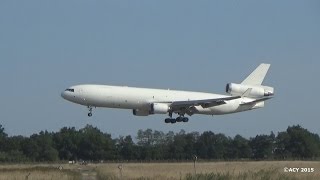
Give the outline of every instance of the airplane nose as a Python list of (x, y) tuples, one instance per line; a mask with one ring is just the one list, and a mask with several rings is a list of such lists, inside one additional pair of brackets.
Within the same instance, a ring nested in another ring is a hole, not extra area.
[(64, 90), (61, 94), (61, 97), (65, 99), (66, 99), (66, 94)]

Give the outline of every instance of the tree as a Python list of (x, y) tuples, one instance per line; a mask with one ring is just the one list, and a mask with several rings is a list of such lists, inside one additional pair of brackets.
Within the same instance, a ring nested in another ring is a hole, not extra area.
[(251, 147), (249, 145), (249, 141), (240, 135), (236, 135), (232, 141), (229, 148), (231, 153), (229, 154), (229, 158), (235, 159), (244, 158), (250, 158), (252, 151), (251, 152)]
[(163, 160), (167, 159), (190, 160), (194, 154), (203, 159), (240, 159), (244, 158), (261, 159), (285, 159), (289, 158), (294, 159), (314, 159), (320, 157), (320, 139), (318, 134), (312, 133), (298, 125), (290, 127), (288, 127), (286, 131), (278, 133), (277, 138), (272, 131), (269, 135), (258, 135), (253, 138), (247, 139), (237, 134), (233, 139), (222, 134), (216, 134), (210, 131), (203, 132), (202, 134), (195, 132), (187, 133), (183, 130), (177, 133), (170, 131), (167, 133), (150, 129), (138, 131), (136, 144), (130, 135), (112, 139), (110, 134), (101, 132), (98, 128), (91, 125), (87, 125), (83, 128), (79, 130), (72, 128), (65, 127), (54, 133), (52, 132), (42, 131), (29, 137), (17, 136), (8, 137), (2, 125), (0, 125), (0, 162), (17, 162), (32, 161), (36, 162), (64, 160), (91, 160), (95, 161), (104, 160)]
[(137, 156), (137, 151), (135, 147), (135, 145), (133, 141), (131, 136), (129, 135), (125, 137), (120, 137), (117, 144), (120, 155), (123, 159), (128, 160), (132, 160), (136, 158)]
[(220, 133), (213, 136), (213, 146), (212, 157), (215, 159), (228, 159), (228, 158), (227, 154), (229, 149), (228, 149), (230, 142), (231, 144), (231, 139), (227, 137), (223, 134)]
[(174, 136), (174, 141), (169, 146), (169, 156), (174, 159), (178, 159), (180, 160), (188, 158), (184, 150), (187, 143), (185, 137), (186, 136), (184, 130), (183, 132), (179, 131), (181, 132), (177, 134)]
[(94, 161), (100, 160), (109, 159), (114, 159), (115, 157), (114, 148), (115, 150), (115, 141), (111, 139), (111, 135), (109, 134), (103, 133), (97, 128), (90, 125), (86, 125), (86, 127), (82, 129), (80, 129), (79, 134), (80, 132), (79, 139), (80, 137), (79, 148), (79, 158), (86, 160), (96, 160)]
[(26, 139), (23, 144), (22, 146), (22, 150), (25, 155), (32, 161), (38, 161), (41, 152), (41, 148), (38, 144), (36, 140), (36, 134), (33, 135), (29, 137), (31, 138)]
[(210, 131), (206, 131), (201, 134), (195, 146), (196, 147), (196, 151), (200, 158), (206, 159), (211, 158), (212, 158), (211, 153), (212, 155), (213, 147), (213, 139), (214, 133)]
[(251, 138), (249, 143), (252, 149), (252, 158), (257, 159), (269, 159), (273, 158), (274, 147), (275, 141), (273, 132), (269, 135), (258, 135), (254, 138)]
[(59, 158), (62, 160), (78, 160), (79, 153), (80, 149), (78, 148), (80, 143), (80, 134), (74, 127), (70, 128), (64, 127), (58, 132), (53, 135), (53, 141), (54, 139), (56, 149), (59, 151)]
[(0, 124), (0, 138), (6, 138), (8, 136), (5, 132), (5, 131), (4, 127)]
[(3, 151), (4, 149), (5, 141), (8, 136), (5, 132), (4, 128), (0, 123), (0, 151)]
[(38, 157), (36, 157), (36, 160), (39, 161), (55, 161), (59, 159), (58, 155), (58, 151), (54, 148), (53, 133), (50, 133), (46, 131), (42, 131), (37, 135), (33, 136), (35, 143), (36, 141), (37, 147), (34, 151), (38, 151)]
[(150, 146), (154, 144), (153, 131), (150, 129), (148, 129), (144, 131), (140, 129), (137, 134), (138, 145), (143, 146)]
[(283, 159), (292, 158), (292, 154), (288, 149), (290, 142), (290, 135), (286, 132), (279, 132), (276, 138), (275, 156), (278, 159)]
[(314, 158), (319, 156), (320, 154), (320, 142), (319, 135), (311, 133), (306, 129), (302, 128), (302, 127), (298, 125), (296, 126), (288, 127), (287, 132), (289, 137), (287, 141), (284, 142), (285, 149), (294, 157), (301, 158)]
[(184, 151), (186, 155), (186, 159), (192, 159), (193, 157), (193, 156), (197, 154), (195, 146), (197, 141), (198, 141), (199, 137), (200, 136), (198, 132), (193, 132), (186, 134), (184, 138), (185, 138), (185, 142), (186, 142), (185, 144)]
[(162, 131), (158, 131), (156, 129), (153, 133), (154, 143), (151, 154), (152, 154), (152, 159), (161, 160), (166, 159), (166, 157), (168, 150), (168, 142), (166, 142), (166, 136)]
[(228, 157), (229, 146), (231, 142), (231, 138), (226, 137), (224, 134), (215, 134), (211, 131), (207, 131), (202, 134), (201, 134), (197, 143), (196, 144), (196, 151), (199, 156), (199, 157), (207, 159), (228, 159), (227, 155)]

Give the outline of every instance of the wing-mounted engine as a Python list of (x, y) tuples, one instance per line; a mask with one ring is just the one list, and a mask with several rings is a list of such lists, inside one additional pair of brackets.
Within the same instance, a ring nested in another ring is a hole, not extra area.
[(168, 104), (162, 103), (155, 103), (151, 104), (151, 106), (150, 113), (153, 114), (165, 114), (169, 112), (170, 108)]
[(266, 86), (258, 85), (248, 85), (240, 84), (230, 83), (226, 85), (226, 92), (233, 96), (241, 96), (245, 94), (248, 89), (252, 89), (248, 92), (250, 93), (246, 95), (247, 97), (258, 98), (275, 95), (274, 94), (274, 89), (275, 88)]
[(146, 116), (150, 115), (150, 114), (149, 110), (134, 109), (133, 110), (133, 115), (138, 116)]
[(133, 115), (138, 116), (147, 116), (153, 114), (165, 114), (169, 112), (170, 108), (168, 104), (162, 103), (153, 103), (151, 104), (149, 109), (133, 109)]

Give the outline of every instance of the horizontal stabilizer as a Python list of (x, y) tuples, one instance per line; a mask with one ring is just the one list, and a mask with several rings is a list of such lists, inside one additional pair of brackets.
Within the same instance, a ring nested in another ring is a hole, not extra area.
[(261, 98), (248, 102), (241, 103), (240, 105), (250, 105), (260, 102), (268, 100), (272, 98), (273, 97), (265, 97)]

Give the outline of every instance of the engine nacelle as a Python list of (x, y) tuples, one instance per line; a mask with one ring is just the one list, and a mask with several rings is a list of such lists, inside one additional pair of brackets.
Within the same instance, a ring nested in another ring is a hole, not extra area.
[(252, 89), (248, 95), (248, 97), (258, 98), (261, 97), (270, 96), (274, 95), (274, 88), (272, 87), (257, 85), (245, 85), (241, 84), (229, 83), (226, 87), (226, 92), (234, 96), (239, 96), (243, 95), (250, 87)]
[(153, 103), (152, 105), (151, 103), (151, 108), (150, 113), (153, 114), (164, 114), (168, 113), (168, 112), (170, 109), (169, 105), (164, 103)]
[(133, 109), (133, 115), (138, 116), (146, 116), (150, 115), (150, 114), (149, 110), (143, 110), (137, 109)]

